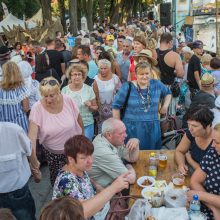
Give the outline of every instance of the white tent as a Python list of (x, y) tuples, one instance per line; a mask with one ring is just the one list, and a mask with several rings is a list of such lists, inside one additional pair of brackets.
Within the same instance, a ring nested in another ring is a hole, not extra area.
[(8, 31), (8, 25), (11, 28), (13, 28), (13, 24), (14, 25), (18, 26), (19, 25), (24, 28), (25, 28), (25, 24), (24, 21), (17, 18), (11, 14), (8, 14), (10, 15), (6, 15), (8, 16), (0, 22), (0, 32), (4, 32), (3, 31), (2, 27), (6, 28)]

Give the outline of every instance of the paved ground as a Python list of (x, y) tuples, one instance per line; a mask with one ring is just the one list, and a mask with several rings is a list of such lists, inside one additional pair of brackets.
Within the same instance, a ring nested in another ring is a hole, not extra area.
[(40, 183), (35, 183), (33, 180), (33, 178), (30, 179), (29, 184), (30, 189), (32, 194), (35, 201), (36, 209), (36, 215), (37, 219), (38, 219), (41, 208), (49, 201), (51, 200), (52, 196), (52, 188), (49, 179), (49, 173), (48, 166), (43, 166), (41, 169), (42, 175), (42, 179)]

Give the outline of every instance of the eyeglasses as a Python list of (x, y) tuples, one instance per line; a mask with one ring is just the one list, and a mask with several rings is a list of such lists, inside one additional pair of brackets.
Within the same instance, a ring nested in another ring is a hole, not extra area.
[(79, 76), (82, 77), (82, 73), (80, 72), (75, 72), (71, 73), (71, 76), (75, 77)]
[(118, 29), (118, 32), (124, 32), (124, 29)]
[(41, 85), (44, 86), (48, 84), (51, 86), (59, 85), (59, 83), (54, 79), (50, 79), (52, 80), (47, 81), (49, 80), (42, 80)]

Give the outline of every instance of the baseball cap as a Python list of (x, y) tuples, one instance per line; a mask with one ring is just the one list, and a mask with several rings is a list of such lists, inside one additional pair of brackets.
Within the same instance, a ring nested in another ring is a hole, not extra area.
[(202, 41), (198, 40), (197, 40), (192, 43), (192, 47), (193, 49), (198, 48), (202, 48), (204, 45)]
[(107, 35), (106, 39), (107, 41), (112, 40), (114, 41), (115, 39), (113, 35)]

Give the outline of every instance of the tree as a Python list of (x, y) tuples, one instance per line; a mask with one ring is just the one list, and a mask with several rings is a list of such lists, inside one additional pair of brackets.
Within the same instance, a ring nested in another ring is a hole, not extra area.
[(61, 23), (63, 27), (63, 30), (66, 31), (66, 25), (65, 10), (65, 0), (58, 0), (58, 4), (60, 17), (61, 19)]
[(43, 21), (43, 25), (48, 25), (52, 23), (52, 19), (51, 8), (51, 1), (49, 0), (40, 0), (41, 8), (42, 6)]
[(69, 7), (70, 23), (70, 30), (74, 36), (77, 36), (77, 0), (69, 0)]

